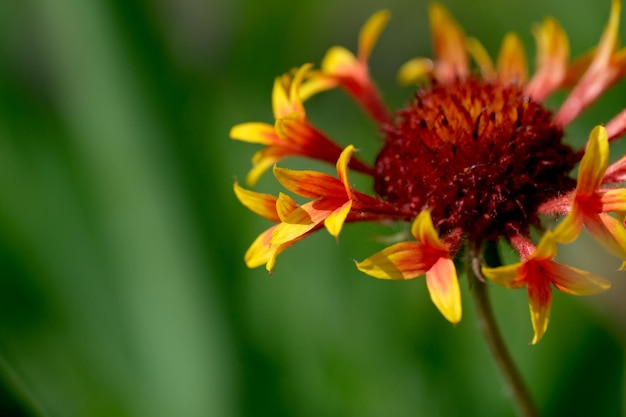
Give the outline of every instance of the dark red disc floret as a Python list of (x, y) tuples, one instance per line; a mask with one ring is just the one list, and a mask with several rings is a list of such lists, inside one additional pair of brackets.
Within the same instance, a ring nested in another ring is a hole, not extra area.
[(460, 228), (470, 241), (476, 244), (519, 233), (527, 234), (531, 225), (539, 225), (537, 209), (540, 204), (575, 187), (575, 180), (570, 177), (570, 173), (582, 155), (563, 143), (563, 130), (552, 122), (553, 116), (551, 112), (525, 95), (519, 86), (490, 82), (477, 78), (471, 78), (448, 84), (435, 84), (417, 92), (414, 100), (404, 109), (397, 112), (394, 124), (383, 126), (384, 146), (377, 158), (375, 169), (375, 191), (401, 211), (416, 214), (429, 207), (434, 222), (442, 234)]

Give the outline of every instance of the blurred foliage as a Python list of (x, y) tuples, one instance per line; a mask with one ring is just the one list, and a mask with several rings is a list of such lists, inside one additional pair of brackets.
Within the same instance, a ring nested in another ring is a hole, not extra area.
[[(459, 415), (510, 416), (513, 410), (477, 329), (464, 280), (465, 319), (453, 329), (431, 305), (423, 280), (401, 283), (381, 282), (358, 274), (351, 261), (374, 253), (381, 246), (362, 237), (390, 233), (374, 226), (358, 225), (346, 229), (339, 243), (322, 233), (296, 245), (280, 257), (274, 276), (244, 267), (242, 256), (250, 242), (267, 225), (238, 204), (231, 191), (234, 178), (244, 178), (254, 147), (227, 139), (232, 124), (254, 120), (271, 121), (270, 93), (273, 76), (304, 62), (319, 62), (326, 48), (336, 43), (354, 48), (359, 25), (375, 10), (387, 6), (395, 16), (372, 57), (372, 69), (390, 103), (401, 105), (411, 93), (394, 85), (395, 69), (410, 56), (430, 54), (425, 2), (380, 1), (187, 0), (125, 1), (26, 0), (0, 3), (0, 376), (0, 416), (372, 416)], [(513, 354), (545, 415), (622, 415), (624, 411), (625, 287), (614, 259), (605, 257), (592, 241), (566, 247), (564, 257), (613, 278), (613, 291), (587, 300), (556, 294), (550, 331), (538, 346), (529, 347), (531, 333), (525, 293), (492, 288), (496, 311)], [(450, 2), (445, 2), (465, 28), (494, 52), (506, 30), (517, 30), (531, 47), (530, 25), (548, 15), (557, 17), (571, 36), (573, 53), (582, 53), (596, 42), (608, 15), (609, 4), (578, 1), (564, 8), (557, 0)], [(343, 144), (353, 142), (371, 156), (377, 147), (373, 126), (339, 94), (331, 93), (310, 102), (310, 115)], [(592, 125), (606, 121), (626, 105), (621, 83), (570, 128), (570, 137), (581, 144)], [(266, 175), (258, 189), (277, 190), (271, 175)], [(613, 158), (622, 154), (623, 147), (613, 149)]]

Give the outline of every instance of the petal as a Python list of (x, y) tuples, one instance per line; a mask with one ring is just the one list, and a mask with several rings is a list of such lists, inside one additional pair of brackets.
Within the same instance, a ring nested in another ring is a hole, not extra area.
[(554, 258), (557, 254), (557, 241), (554, 232), (548, 230), (544, 234), (537, 245), (532, 255), (531, 254), (531, 259), (536, 260), (550, 260)]
[(299, 94), (299, 89), (305, 76), (312, 66), (311, 64), (305, 64), (298, 68), (292, 78), (289, 74), (285, 74), (281, 77), (275, 79), (272, 97), (273, 114), (276, 119), (293, 114), (302, 119), (306, 116)]
[(440, 256), (437, 254), (433, 254), (432, 250), (423, 244), (414, 242), (401, 242), (388, 247), (359, 263), (356, 263), (357, 268), (361, 271), (376, 278), (385, 279), (394, 279), (403, 280), (415, 278), (426, 273), (436, 263)]
[(303, 236), (314, 229), (324, 221), (331, 213), (346, 202), (334, 199), (323, 199), (309, 202), (300, 206), (290, 213), (276, 228), (273, 233), (271, 243), (273, 245), (281, 245), (290, 242)]
[(505, 83), (512, 82), (516, 82), (521, 85), (526, 81), (527, 75), (527, 67), (524, 49), (521, 39), (515, 33), (507, 33), (503, 40), (498, 57), (497, 66), (498, 78)]
[(256, 238), (247, 251), (244, 257), (245, 262), (248, 268), (254, 268), (266, 264), (276, 251), (277, 247), (270, 244), (271, 237), (276, 225), (265, 231)]
[(613, 0), (609, 19), (589, 66), (554, 117), (554, 121), (557, 125), (566, 126), (573, 120), (591, 103), (623, 74), (622, 55), (617, 60), (614, 54), (617, 46), (619, 22), (621, 11), (621, 1)]
[(543, 100), (548, 94), (561, 85), (567, 73), (567, 69), (569, 57), (569, 41), (566, 33), (555, 19), (551, 18), (546, 18), (541, 25), (536, 26), (533, 31), (537, 46), (537, 70), (525, 90), (527, 94), (537, 101)]
[(585, 216), (584, 222), (591, 236), (596, 240), (609, 252), (623, 260), (626, 260), (626, 229), (620, 221), (608, 214), (604, 213), (590, 216)]
[(556, 262), (552, 262), (550, 269), (550, 278), (554, 286), (562, 292), (573, 295), (592, 295), (604, 292), (611, 287), (611, 283), (605, 279), (592, 273), (575, 268)]
[(450, 258), (440, 257), (426, 274), (426, 280), (431, 299), (435, 305), (446, 319), (454, 324), (458, 323), (461, 319), (462, 313), (460, 288), (454, 263)]
[(275, 166), (273, 171), (276, 178), (284, 187), (296, 194), (308, 198), (327, 197), (342, 198), (347, 199), (344, 186), (342, 182), (336, 178), (324, 173), (310, 170), (292, 170)]
[(387, 24), (390, 18), (390, 13), (386, 10), (382, 10), (373, 14), (367, 21), (362, 28), (359, 35), (359, 41), (358, 58), (363, 62), (367, 61), (371, 52), (381, 33)]
[(529, 306), (532, 326), (534, 331), (534, 336), (531, 344), (535, 344), (540, 340), (547, 329), (551, 310), (552, 293), (549, 280), (537, 277), (535, 278), (529, 279), (527, 290), (529, 299)]
[(349, 200), (341, 206), (335, 210), (324, 220), (324, 224), (329, 233), (334, 237), (337, 238), (342, 228), (346, 218), (350, 211), (352, 206), (352, 200)]
[(335, 77), (330, 77), (320, 71), (309, 71), (309, 78), (301, 86), (299, 93), (300, 100), (304, 102), (313, 96), (321, 92), (329, 90), (339, 86), (339, 80)]
[(290, 154), (289, 150), (286, 148), (274, 146), (270, 146), (262, 149), (255, 153), (252, 159), (253, 167), (246, 176), (246, 183), (252, 187), (257, 183), (262, 174), (279, 161), (286, 156)]
[(253, 143), (257, 143), (267, 145), (275, 144), (281, 142), (276, 133), (273, 125), (259, 122), (251, 122), (247, 123), (244, 123), (233, 126), (230, 131), (230, 137), (233, 139)]
[(492, 80), (496, 78), (496, 72), (491, 58), (482, 44), (475, 38), (468, 38), (466, 41), (466, 47), (469, 53), (478, 65), (480, 69), (482, 77), (487, 80)]
[(341, 46), (334, 46), (327, 51), (322, 61), (321, 67), (323, 72), (329, 75), (347, 76), (354, 72), (358, 62), (354, 54), (347, 49)]
[(277, 200), (275, 205), (275, 209), (279, 218), (279, 222), (283, 221), (298, 207), (293, 199), (287, 195), (281, 192)]
[(402, 65), (397, 76), (399, 84), (406, 86), (414, 85), (428, 80), (434, 66), (432, 60), (425, 58), (414, 58)]
[(277, 198), (271, 195), (259, 193), (242, 188), (236, 182), (234, 185), (234, 192), (241, 203), (255, 213), (269, 220), (276, 222), (280, 221), (276, 208)]
[(591, 131), (585, 152), (580, 164), (577, 183), (576, 195), (590, 195), (596, 192), (596, 191), (602, 183), (604, 174), (608, 166), (609, 152), (608, 136), (605, 128), (601, 126), (597, 126)]
[(610, 165), (607, 169), (604, 176), (603, 183), (606, 184), (621, 182), (626, 182), (626, 156), (623, 156), (618, 160)]
[(583, 228), (583, 216), (582, 212), (578, 207), (574, 206), (571, 211), (557, 226), (552, 232), (555, 240), (559, 243), (570, 243), (576, 240), (580, 234)]
[(426, 245), (439, 250), (447, 251), (448, 249), (444, 243), (440, 239), (432, 221), (430, 210), (425, 210), (420, 212), (414, 221), (411, 228), (411, 232), (417, 241), (421, 242)]
[(346, 195), (351, 199), (353, 198), (352, 191), (348, 178), (347, 173), (348, 164), (353, 153), (355, 149), (353, 145), (348, 145), (342, 152), (336, 164), (336, 168), (340, 181), (343, 183)]
[(429, 10), (429, 18), (434, 46), (434, 51), (436, 59), (436, 64), (437, 78), (445, 82), (452, 82), (456, 77), (465, 78), (469, 73), (467, 52), (465, 46), (465, 35), (463, 31), (453, 18), (445, 7), (438, 3), (431, 3)]
[(493, 268), (483, 266), (481, 269), (484, 276), (497, 284), (511, 289), (523, 287), (525, 285), (522, 267), (523, 263), (517, 263)]
[(601, 193), (600, 200), (602, 204), (602, 212), (622, 212), (626, 211), (626, 188), (621, 188), (619, 189), (613, 189), (607, 190)]

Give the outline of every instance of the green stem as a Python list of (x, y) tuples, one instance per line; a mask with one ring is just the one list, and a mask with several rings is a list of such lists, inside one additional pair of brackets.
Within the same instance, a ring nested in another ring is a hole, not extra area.
[[(482, 278), (477, 264), (472, 268), (468, 268), (468, 277), (475, 307), (478, 323), (489, 349), (500, 372), (505, 384), (513, 399), (519, 416), (522, 417), (538, 417), (539, 413), (521, 376), (504, 342), (495, 319), (488, 292), (488, 286)], [(474, 262), (477, 262), (477, 258), (474, 258)]]

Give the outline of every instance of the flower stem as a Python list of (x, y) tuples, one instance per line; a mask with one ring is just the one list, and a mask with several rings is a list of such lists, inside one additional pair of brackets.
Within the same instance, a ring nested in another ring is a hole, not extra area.
[[(519, 416), (522, 417), (538, 417), (539, 414), (527, 388), (504, 342), (495, 319), (488, 292), (488, 286), (482, 278), (479, 267), (476, 263), (473, 268), (468, 268), (468, 278), (477, 316), (477, 320), (486, 342), (503, 379), (508, 392), (511, 394)], [(473, 259), (477, 262), (477, 258)]]

